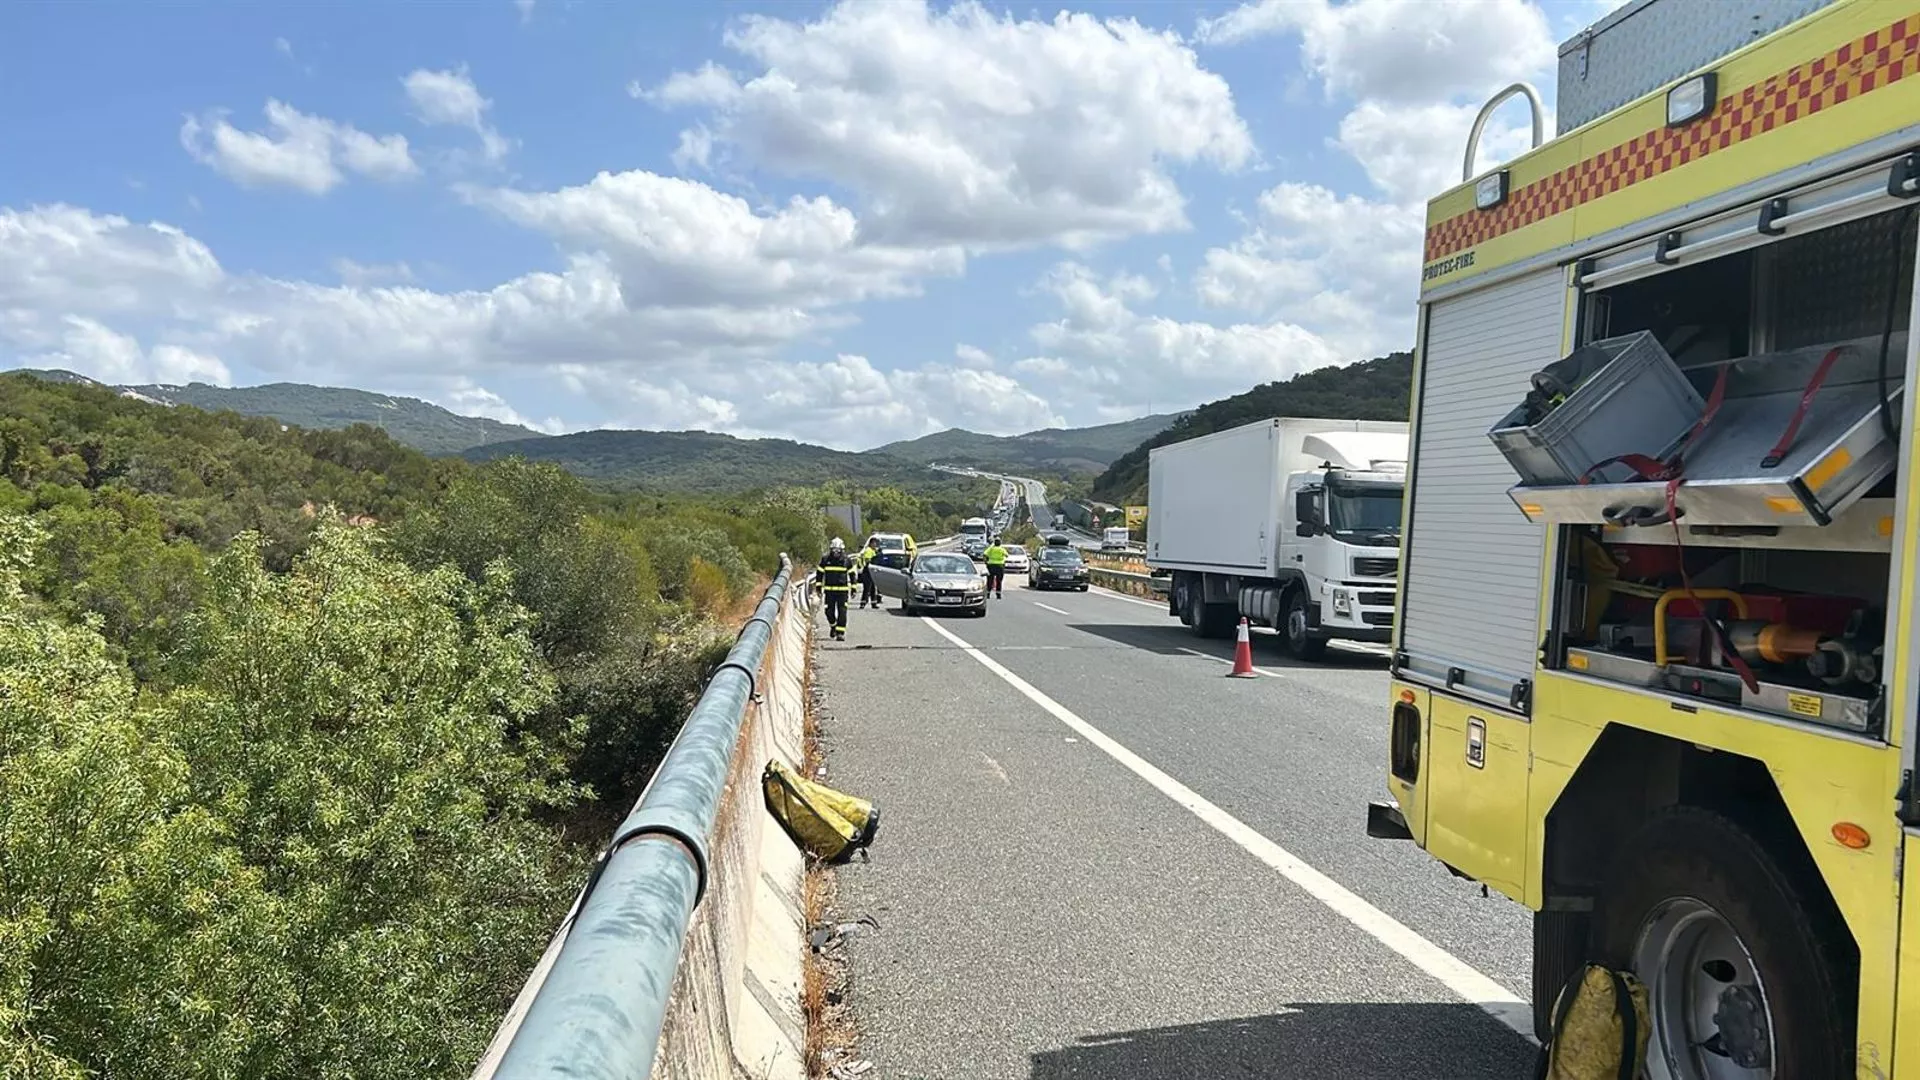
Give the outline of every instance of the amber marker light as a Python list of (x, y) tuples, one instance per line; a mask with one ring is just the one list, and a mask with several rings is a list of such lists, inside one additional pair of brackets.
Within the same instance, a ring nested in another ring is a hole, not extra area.
[(1410, 690), (1402, 690), (1399, 695), (1399, 700), (1409, 705), (1414, 704), (1416, 700), (1416, 696), (1414, 692)]
[(1856, 850), (1866, 849), (1870, 843), (1870, 837), (1866, 830), (1858, 824), (1842, 821), (1834, 824), (1831, 828), (1831, 833), (1835, 840), (1845, 847)]

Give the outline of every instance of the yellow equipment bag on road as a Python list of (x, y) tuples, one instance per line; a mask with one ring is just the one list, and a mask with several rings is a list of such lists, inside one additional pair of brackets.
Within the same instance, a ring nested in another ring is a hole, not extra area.
[(872, 844), (881, 814), (870, 802), (800, 777), (778, 760), (770, 760), (762, 773), (763, 794), (768, 810), (795, 843), (810, 854), (831, 861), (841, 861)]
[(1636, 1080), (1646, 1051), (1650, 1027), (1647, 988), (1631, 972), (1617, 972), (1596, 964), (1589, 964), (1562, 990), (1554, 1006), (1554, 1018), (1550, 1041), (1540, 1051), (1536, 1080)]

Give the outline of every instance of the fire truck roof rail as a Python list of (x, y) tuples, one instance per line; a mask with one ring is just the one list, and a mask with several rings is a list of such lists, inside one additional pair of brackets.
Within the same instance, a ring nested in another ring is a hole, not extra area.
[(1494, 94), (1481, 109), (1473, 122), (1466, 148), (1463, 165), (1462, 182), (1471, 181), (1475, 174), (1474, 168), (1478, 145), (1486, 123), (1493, 111), (1511, 97), (1521, 95), (1527, 99), (1531, 114), (1531, 149), (1537, 149), (1544, 142), (1544, 107), (1536, 90), (1527, 82), (1517, 82)]

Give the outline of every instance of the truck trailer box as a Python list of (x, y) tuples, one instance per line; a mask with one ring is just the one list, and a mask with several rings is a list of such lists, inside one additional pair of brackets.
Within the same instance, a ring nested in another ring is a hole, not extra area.
[(1294, 526), (1283, 496), (1287, 476), (1329, 463), (1348, 469), (1404, 465), (1406, 422), (1281, 417), (1263, 420), (1150, 450), (1146, 560), (1156, 568), (1204, 570), (1269, 577), (1274, 573), (1281, 539)]

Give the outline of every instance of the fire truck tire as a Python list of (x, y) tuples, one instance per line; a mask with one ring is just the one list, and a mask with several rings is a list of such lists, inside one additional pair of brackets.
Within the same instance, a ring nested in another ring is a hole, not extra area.
[(1532, 1008), (1535, 1037), (1545, 1043), (1550, 1037), (1555, 999), (1577, 969), (1588, 960), (1591, 913), (1578, 911), (1538, 911), (1533, 914)]
[(1593, 928), (1596, 959), (1635, 972), (1648, 985), (1654, 1035), (1648, 1047), (1648, 1076), (1657, 1080), (1697, 1080), (1705, 1074), (1690, 1062), (1710, 1044), (1742, 1066), (1756, 1054), (1766, 1054), (1770, 1034), (1773, 1077), (1836, 1077), (1853, 1075), (1852, 1037), (1856, 970), (1844, 930), (1822, 897), (1817, 901), (1750, 831), (1719, 813), (1696, 807), (1676, 807), (1655, 814), (1621, 850), (1597, 904)]

